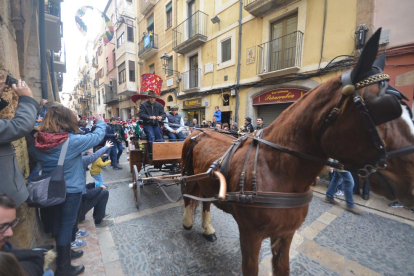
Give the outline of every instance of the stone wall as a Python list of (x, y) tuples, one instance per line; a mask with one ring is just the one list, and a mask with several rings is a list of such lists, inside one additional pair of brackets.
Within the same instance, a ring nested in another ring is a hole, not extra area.
[[(8, 1), (0, 1), (0, 75), (10, 74), (17, 78), (21, 78), (22, 74), (27, 75), (25, 79), (32, 90), (36, 99), (40, 100), (41, 94), (41, 88), (38, 82), (40, 79), (40, 58), (33, 58), (33, 56), (39, 57), (38, 42), (37, 19), (37, 1), (31, 0), (25, 0), (21, 1), (13, 0)], [(21, 221), (14, 231), (14, 235), (11, 241), (16, 248), (29, 248), (44, 242), (41, 234), (40, 225), (36, 218), (35, 209), (29, 208), (25, 204), (17, 209), (17, 215)], [(30, 172), (26, 140), (23, 138), (12, 143), (15, 145), (17, 161), (23, 174), (27, 179)], [(14, 117), (14, 113), (17, 107), (18, 97), (10, 88), (3, 93), (2, 98), (9, 102), (9, 106), (0, 112), (0, 119), (10, 119)], [(23, 8), (21, 15), (24, 19), (19, 22), (24, 24), (23, 28), (19, 31), (15, 29), (11, 18), (16, 18), (11, 14), (12, 10), (12, 5), (17, 5)]]

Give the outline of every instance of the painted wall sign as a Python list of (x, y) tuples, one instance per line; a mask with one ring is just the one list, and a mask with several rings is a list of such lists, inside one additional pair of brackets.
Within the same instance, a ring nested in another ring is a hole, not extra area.
[(307, 91), (305, 90), (298, 89), (294, 89), (288, 88), (290, 89), (278, 89), (269, 91), (262, 94), (253, 99), (253, 105), (273, 104), (276, 103), (293, 102), (301, 98)]
[(187, 109), (189, 108), (200, 107), (202, 106), (202, 102), (201, 98), (199, 98), (195, 99), (187, 100), (183, 101), (183, 108)]

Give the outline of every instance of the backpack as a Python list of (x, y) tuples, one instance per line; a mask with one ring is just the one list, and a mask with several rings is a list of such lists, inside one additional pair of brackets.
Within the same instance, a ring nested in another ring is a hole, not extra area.
[(30, 207), (42, 208), (43, 207), (48, 207), (60, 204), (64, 202), (66, 198), (66, 182), (64, 178), (64, 173), (63, 166), (69, 142), (69, 137), (64, 143), (62, 147), (57, 166), (51, 173), (44, 174), (40, 174), (28, 182), (28, 186), (29, 196), (27, 202)]

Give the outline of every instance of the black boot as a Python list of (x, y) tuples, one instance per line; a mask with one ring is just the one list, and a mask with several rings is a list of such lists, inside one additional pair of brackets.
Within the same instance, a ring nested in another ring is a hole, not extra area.
[(76, 251), (71, 249), (71, 260), (73, 260), (79, 258), (83, 256), (84, 252), (81, 250)]
[(84, 272), (85, 268), (83, 265), (77, 266), (72, 266), (71, 263), (71, 244), (67, 244), (69, 245), (61, 246), (57, 246), (57, 268), (55, 274), (57, 276), (75, 276), (80, 274)]

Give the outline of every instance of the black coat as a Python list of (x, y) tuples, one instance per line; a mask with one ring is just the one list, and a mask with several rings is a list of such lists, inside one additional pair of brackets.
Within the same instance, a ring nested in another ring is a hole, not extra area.
[(140, 104), (139, 114), (139, 118), (143, 121), (143, 125), (150, 125), (154, 126), (158, 125), (158, 120), (150, 120), (149, 117), (154, 116), (160, 116), (162, 117), (162, 121), (164, 121), (166, 117), (166, 113), (164, 111), (164, 106), (156, 101), (153, 106), (148, 102), (150, 101), (146, 101)]
[(243, 132), (246, 132), (253, 133), (254, 131), (253, 125), (250, 123), (248, 123), (248, 124), (244, 126), (244, 128)]

